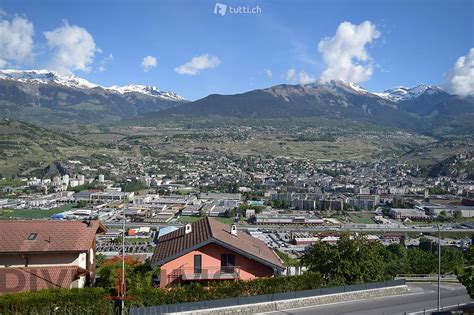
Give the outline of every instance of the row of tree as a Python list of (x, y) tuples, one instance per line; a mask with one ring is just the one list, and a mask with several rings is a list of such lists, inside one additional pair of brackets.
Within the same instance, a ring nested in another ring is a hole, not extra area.
[[(420, 248), (408, 248), (399, 244), (383, 245), (378, 242), (369, 241), (363, 236), (357, 236), (352, 238), (347, 234), (343, 234), (336, 246), (320, 242), (313, 245), (301, 259), (301, 264), (307, 267), (310, 271), (319, 272), (327, 283), (338, 285), (390, 280), (398, 274), (428, 274), (437, 273), (438, 263), (437, 244), (430, 246), (425, 245)], [(441, 252), (441, 270), (442, 274), (455, 273), (464, 268), (469, 261), (460, 249), (444, 247)]]

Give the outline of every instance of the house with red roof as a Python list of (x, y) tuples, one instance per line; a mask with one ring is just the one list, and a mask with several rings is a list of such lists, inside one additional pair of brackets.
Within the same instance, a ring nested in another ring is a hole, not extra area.
[(282, 272), (285, 268), (276, 253), (267, 246), (264, 242), (238, 230), (235, 225), (229, 226), (211, 218), (206, 217), (160, 237), (151, 260), (152, 265), (160, 267), (160, 286), (165, 287), (174, 283), (199, 282), (206, 284), (211, 281), (234, 280), (247, 280), (262, 277), (271, 277)]
[(96, 234), (105, 232), (106, 228), (98, 221), (94, 220), (90, 221), (14, 220), (10, 221), (0, 221), (0, 293), (36, 291), (43, 289), (66, 288), (82, 288), (90, 284), (94, 283), (96, 275)]

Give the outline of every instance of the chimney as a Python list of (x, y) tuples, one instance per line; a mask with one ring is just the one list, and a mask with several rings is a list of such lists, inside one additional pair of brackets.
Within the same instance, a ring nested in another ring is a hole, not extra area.
[(234, 223), (232, 226), (231, 224), (231, 229), (230, 231), (232, 235), (237, 236), (237, 227)]
[(189, 223), (185, 225), (185, 234), (188, 234), (192, 232), (192, 228), (191, 223), (190, 225)]

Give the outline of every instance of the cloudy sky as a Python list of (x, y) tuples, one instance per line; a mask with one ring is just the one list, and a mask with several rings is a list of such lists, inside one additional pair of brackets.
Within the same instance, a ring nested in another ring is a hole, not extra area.
[[(73, 73), (92, 82), (106, 86), (136, 84), (154, 85), (163, 90), (172, 90), (190, 99), (196, 99), (212, 93), (231, 94), (282, 83), (301, 84), (338, 79), (355, 82), (373, 91), (379, 91), (398, 85), (413, 86), (421, 83), (441, 85), (458, 95), (474, 94), (474, 0), (394, 0), (382, 1), (328, 0), (218, 1), (228, 7), (216, 7), (216, 1), (175, 1), (141, 0), (101, 1), (0, 0), (0, 68), (35, 69), (41, 68)], [(251, 11), (255, 13), (239, 13), (239, 8)]]

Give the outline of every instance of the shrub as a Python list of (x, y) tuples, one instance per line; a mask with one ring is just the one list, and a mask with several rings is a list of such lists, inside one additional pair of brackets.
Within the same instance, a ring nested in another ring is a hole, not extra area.
[(43, 290), (35, 292), (16, 293), (0, 295), (0, 314), (48, 314), (55, 313), (78, 314), (108, 314), (113, 310), (113, 306), (107, 299), (107, 292), (101, 288), (86, 288), (82, 289), (71, 289)]
[(135, 306), (144, 306), (168, 304), (180, 303), (238, 297), (260, 295), (313, 289), (322, 287), (323, 283), (321, 276), (317, 273), (306, 273), (299, 276), (295, 276), (268, 278), (262, 278), (244, 281), (233, 281), (211, 282), (209, 287), (204, 287), (197, 283), (179, 285), (166, 289), (145, 287), (132, 290), (128, 292), (131, 297), (129, 304)]
[[(299, 276), (264, 278), (250, 280), (211, 282), (208, 287), (204, 287), (198, 283), (184, 284), (165, 289), (144, 285), (137, 285), (131, 286), (127, 293), (128, 298), (125, 303), (129, 306), (146, 306), (170, 304), (239, 297), (314, 289), (324, 286), (320, 274), (309, 272)], [(94, 288), (46, 290), (36, 292), (7, 294), (0, 296), (0, 314), (92, 314), (111, 314), (114, 310), (114, 303), (108, 299), (110, 292), (110, 287), (105, 288)]]

